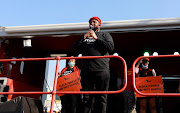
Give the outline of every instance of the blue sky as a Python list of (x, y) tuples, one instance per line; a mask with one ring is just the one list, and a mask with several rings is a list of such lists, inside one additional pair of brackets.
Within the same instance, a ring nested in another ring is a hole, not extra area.
[(91, 16), (98, 16), (104, 21), (125, 20), (142, 19), (163, 18), (180, 17), (180, 12), (179, 14), (180, 9), (179, 4), (180, 4), (180, 0), (106, 0), (52, 0), (0, 0), (1, 13), (0, 14), (0, 26), (6, 27), (7, 26), (13, 26), (36, 25), (51, 24), (72, 23), (87, 22)]

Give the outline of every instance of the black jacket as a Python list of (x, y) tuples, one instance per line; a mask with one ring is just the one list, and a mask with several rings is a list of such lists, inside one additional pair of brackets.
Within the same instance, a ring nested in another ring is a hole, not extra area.
[[(108, 33), (101, 32), (97, 32), (96, 34), (98, 38), (96, 40), (92, 38), (88, 38), (84, 39), (84, 37), (80, 37), (80, 38), (74, 45), (72, 51), (75, 56), (78, 54), (82, 54), (84, 56), (102, 56), (109, 55), (109, 53), (113, 51), (114, 47), (114, 43), (112, 38), (110, 34)], [(82, 60), (82, 71), (104, 71), (108, 69), (109, 71), (109, 58), (104, 58), (100, 59), (90, 59)]]

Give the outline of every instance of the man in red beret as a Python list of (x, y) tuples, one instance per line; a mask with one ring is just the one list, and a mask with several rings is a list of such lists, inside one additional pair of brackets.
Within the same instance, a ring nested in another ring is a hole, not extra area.
[[(98, 17), (93, 17), (89, 19), (89, 31), (81, 37), (80, 38), (74, 45), (72, 51), (73, 52), (75, 56), (79, 54), (82, 54), (82, 56), (105, 56), (112, 52), (114, 48), (114, 45), (113, 40), (110, 34), (106, 32), (102, 32), (100, 31), (101, 23), (101, 19)], [(108, 91), (110, 77), (109, 68), (109, 58), (101, 58), (97, 59), (86, 59), (82, 60), (81, 76), (82, 88), (83, 91)], [(93, 95), (84, 94), (83, 99), (83, 113), (92, 113), (90, 112), (97, 113), (106, 113), (107, 98), (107, 94), (103, 94)], [(95, 101), (94, 106), (92, 102), (92, 101), (93, 97)]]
[(93, 17), (89, 19), (89, 24), (90, 28), (89, 32), (84, 35), (84, 39), (89, 39), (87, 38), (91, 37), (96, 40), (97, 40), (97, 34), (96, 36), (95, 32), (100, 32), (101, 20), (99, 17)]

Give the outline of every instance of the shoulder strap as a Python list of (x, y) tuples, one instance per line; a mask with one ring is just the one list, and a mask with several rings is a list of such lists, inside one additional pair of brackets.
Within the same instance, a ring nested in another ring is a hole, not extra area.
[(74, 71), (77, 71), (79, 76), (80, 76), (80, 72), (78, 67), (76, 66), (74, 66)]
[(61, 72), (61, 76), (68, 68), (68, 66), (64, 68), (63, 68)]

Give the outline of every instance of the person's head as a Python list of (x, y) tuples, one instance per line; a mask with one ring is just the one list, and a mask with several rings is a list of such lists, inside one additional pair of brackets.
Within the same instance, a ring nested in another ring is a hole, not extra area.
[(68, 62), (69, 67), (72, 68), (75, 66), (75, 59), (70, 59)]
[(95, 16), (96, 17), (91, 17), (89, 20), (89, 25), (92, 25), (92, 29), (95, 31), (99, 31), (100, 29), (101, 23), (101, 19), (100, 18)]
[(143, 68), (144, 67), (148, 67), (149, 62), (149, 58), (143, 58), (142, 63)]

